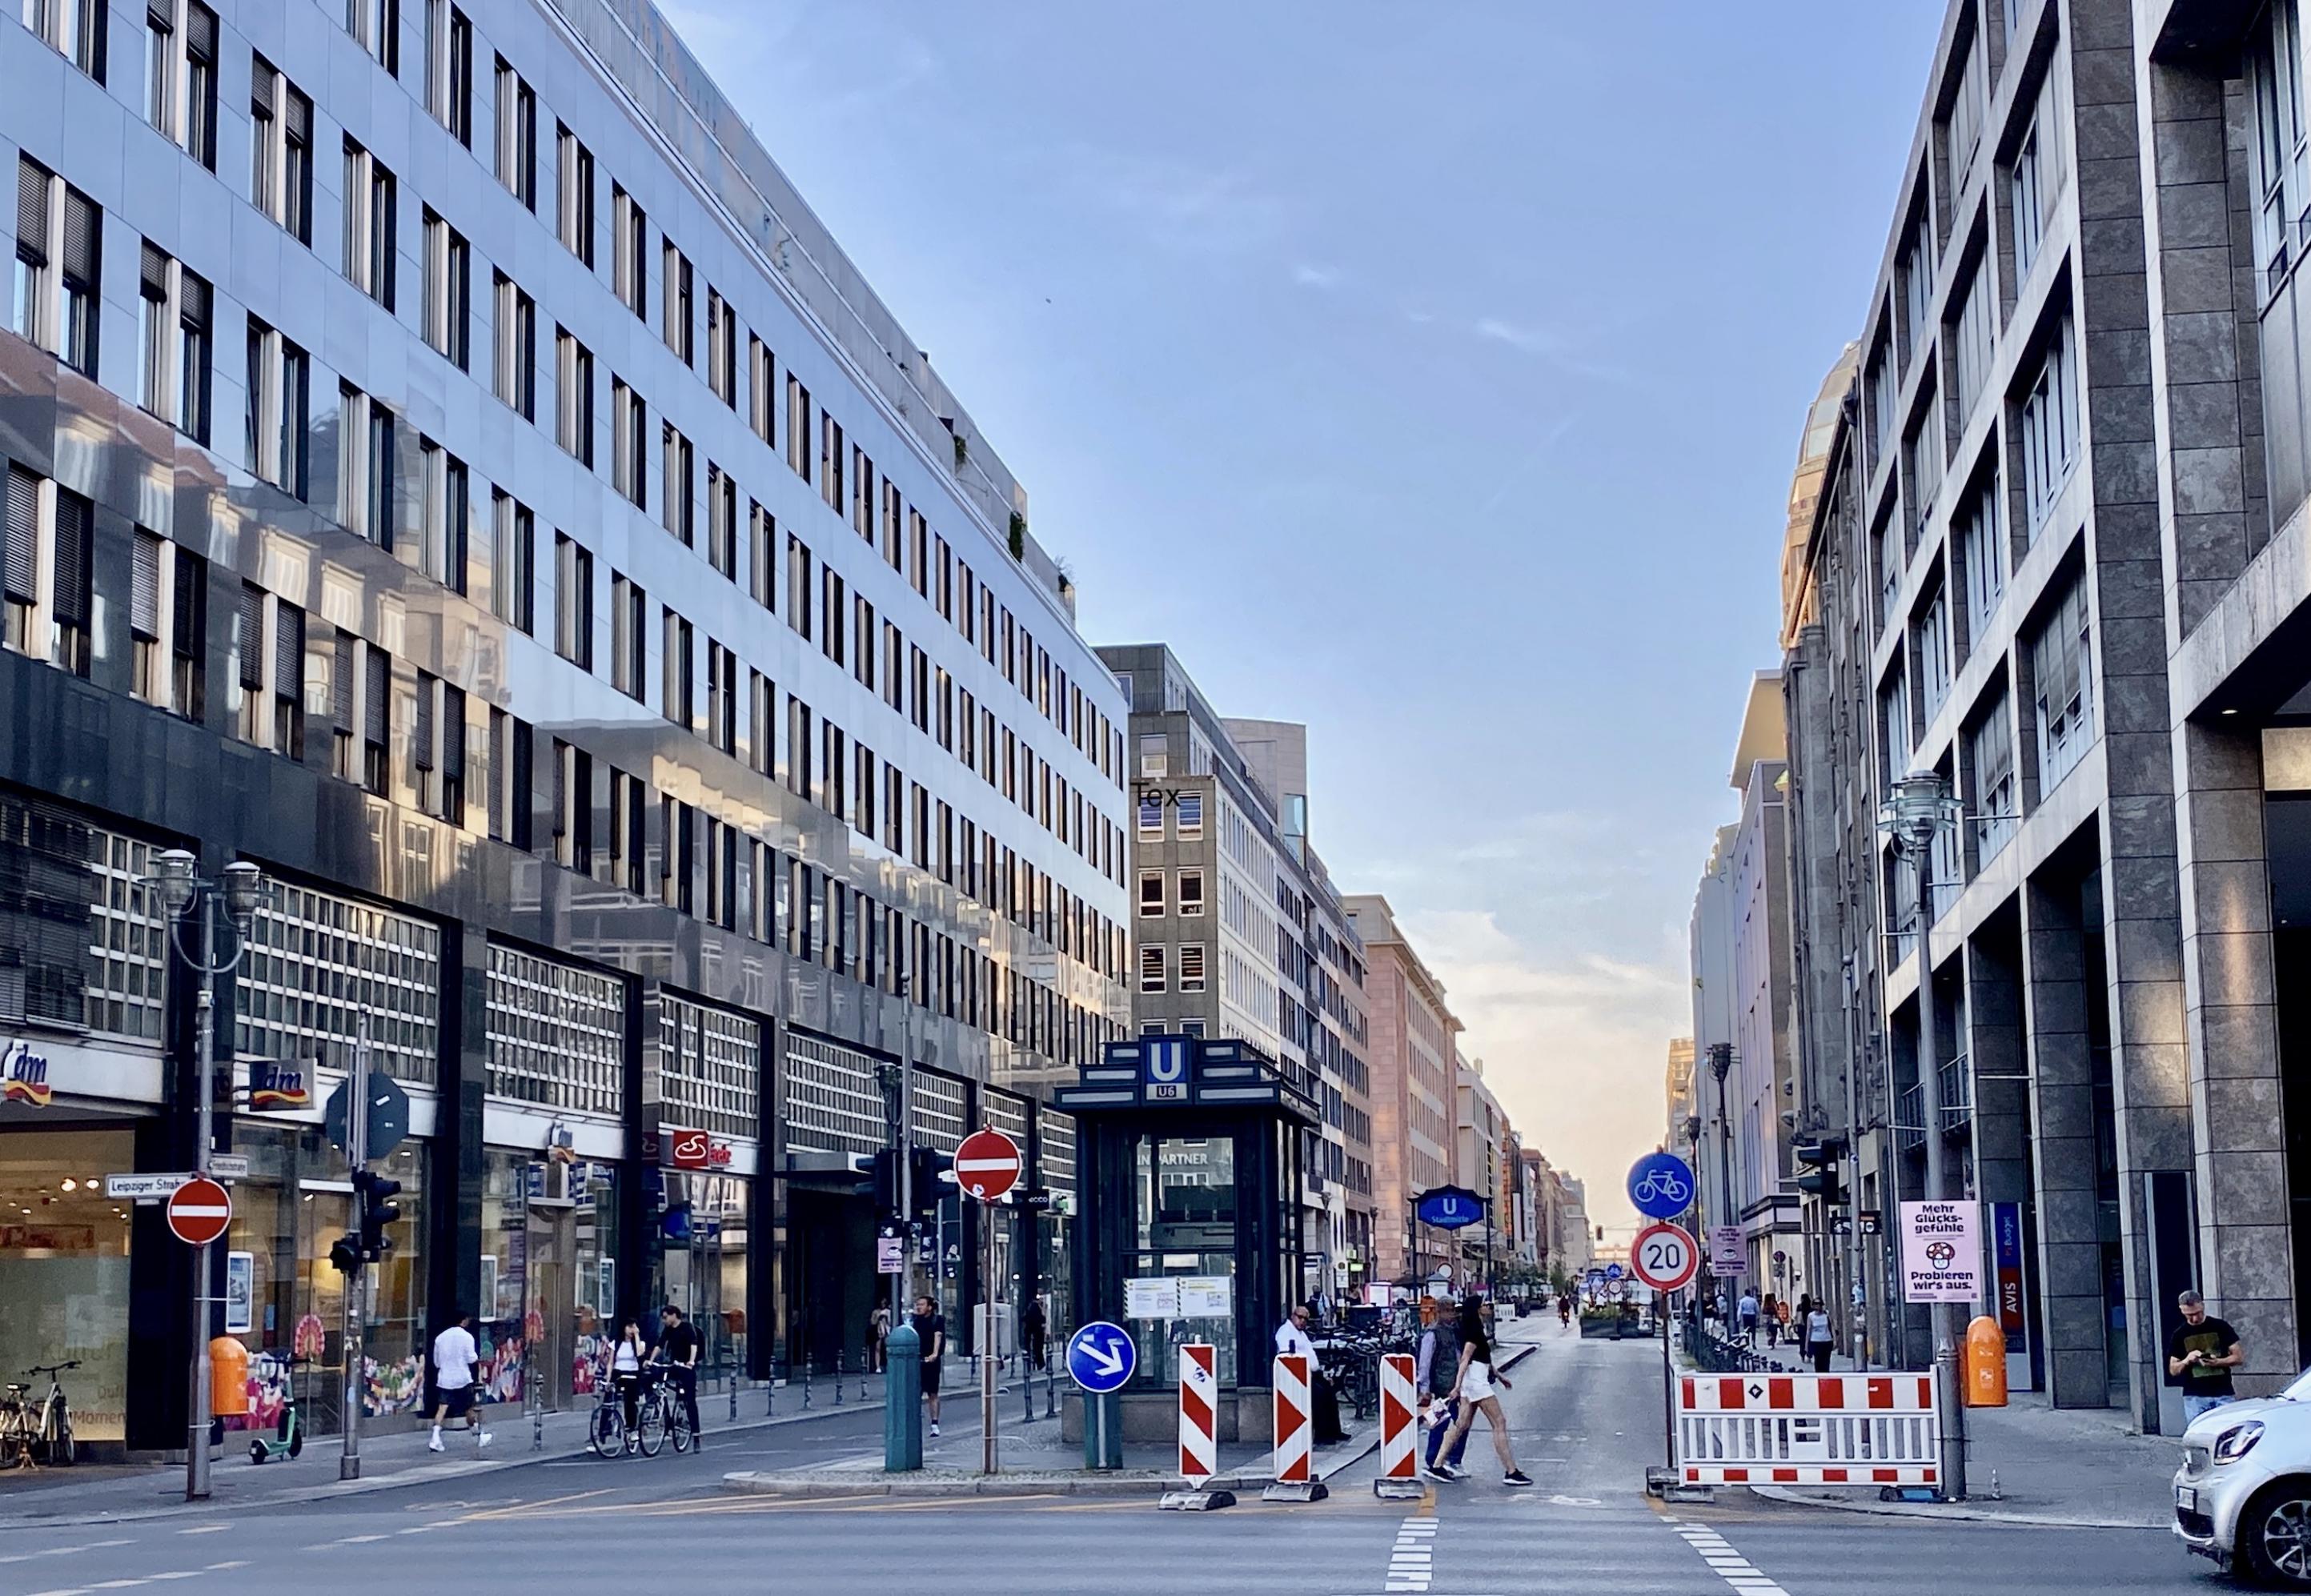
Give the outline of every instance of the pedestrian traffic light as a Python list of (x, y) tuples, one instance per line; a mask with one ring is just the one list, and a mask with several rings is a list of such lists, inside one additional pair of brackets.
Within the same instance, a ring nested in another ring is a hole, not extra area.
[(898, 1216), (902, 1204), (899, 1177), (900, 1168), (897, 1149), (885, 1147), (873, 1155), (870, 1163), (873, 1199), (878, 1217)]
[(1845, 1201), (1841, 1179), (1840, 1158), (1844, 1147), (1839, 1138), (1824, 1138), (1818, 1141), (1793, 1144), (1792, 1152), (1800, 1168), (1793, 1182), (1801, 1191), (1818, 1198), (1826, 1208), (1837, 1208)]
[(929, 1214), (936, 1210), (952, 1182), (942, 1182), (941, 1176), (951, 1174), (954, 1164), (953, 1156), (919, 1144), (909, 1149), (911, 1193), (914, 1213), (918, 1215)]
[(400, 1206), (391, 1199), (403, 1190), (402, 1182), (363, 1168), (353, 1173), (355, 1218), (359, 1232), (360, 1256), (366, 1261), (379, 1261), (391, 1243), (385, 1231), (401, 1217)]
[(351, 1233), (339, 1236), (331, 1245), (329, 1258), (331, 1263), (342, 1275), (352, 1276), (362, 1268), (362, 1260), (357, 1237)]

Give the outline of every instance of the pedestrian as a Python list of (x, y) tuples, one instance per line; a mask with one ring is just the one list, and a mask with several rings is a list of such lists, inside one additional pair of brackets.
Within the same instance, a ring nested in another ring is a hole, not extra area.
[(919, 1295), (910, 1324), (918, 1338), (921, 1362), (920, 1391), (928, 1406), (929, 1435), (935, 1439), (940, 1435), (940, 1379), (946, 1337), (945, 1321), (930, 1295)]
[(2209, 1315), (2200, 1292), (2185, 1289), (2177, 1299), (2183, 1321), (2168, 1336), (2166, 1347), (2167, 1374), (2182, 1386), (2186, 1426), (2204, 1414), (2237, 1400), (2232, 1372), (2244, 1362), (2243, 1345), (2236, 1330), (2227, 1321)]
[(698, 1371), (704, 1347), (704, 1338), (679, 1307), (669, 1304), (663, 1309), (661, 1339), (658, 1350), (669, 1365), (667, 1374), (683, 1402), (684, 1409), (694, 1443), (703, 1446), (696, 1397)]
[(887, 1304), (878, 1304), (870, 1315), (868, 1340), (868, 1356), (870, 1359), (870, 1373), (887, 1373), (887, 1342), (892, 1324), (892, 1312)]
[(1813, 1302), (1805, 1320), (1804, 1344), (1812, 1359), (1815, 1373), (1827, 1373), (1835, 1339), (1833, 1322), (1825, 1300)]
[(1460, 1339), (1457, 1321), (1457, 1304), (1449, 1295), (1424, 1302), (1424, 1319), (1429, 1321), (1418, 1342), (1416, 1377), (1420, 1411), (1427, 1428), (1423, 1470), (1432, 1478), (1446, 1481), (1458, 1478), (1468, 1439), (1464, 1432), (1456, 1446), (1440, 1461), (1443, 1440), (1459, 1417)]
[(1048, 1332), (1046, 1317), (1040, 1297), (1031, 1297), (1021, 1313), (1021, 1329), (1023, 1347), (1030, 1366), (1040, 1371), (1045, 1367)]
[(1766, 1335), (1766, 1346), (1769, 1351), (1776, 1345), (1782, 1316), (1784, 1311), (1773, 1294), (1769, 1291), (1763, 1299), (1761, 1317)]
[(437, 1452), (443, 1452), (442, 1429), (445, 1417), (464, 1417), (467, 1428), (476, 1435), (476, 1452), (490, 1444), (493, 1436), (481, 1426), (474, 1374), (480, 1355), (471, 1330), (473, 1313), (461, 1307), (453, 1313), (451, 1323), (434, 1338), (432, 1355), (438, 1399), (427, 1450)]
[(1495, 1367), (1493, 1348), (1478, 1304), (1464, 1299), (1461, 1305), (1457, 1326), (1461, 1344), (1456, 1390), (1461, 1405), (1445, 1444), (1448, 1462), (1453, 1448), (1462, 1445), (1478, 1411), (1487, 1417), (1494, 1448), (1504, 1470), (1504, 1484), (1512, 1487), (1529, 1487), (1534, 1482), (1517, 1466), (1498, 1392), (1511, 1389), (1511, 1382)]
[(1299, 1354), (1306, 1357), (1309, 1373), (1313, 1441), (1316, 1444), (1331, 1444), (1346, 1439), (1347, 1434), (1340, 1424), (1337, 1392), (1321, 1368), (1320, 1354), (1308, 1330), (1313, 1312), (1309, 1304), (1294, 1304), (1275, 1334), (1275, 1347), (1278, 1354)]
[(637, 1321), (630, 1318), (624, 1321), (610, 1353), (610, 1376), (620, 1403), (624, 1424), (624, 1449), (630, 1452), (634, 1449), (639, 1432), (639, 1400), (644, 1367), (649, 1360), (650, 1348), (641, 1337)]
[(1751, 1349), (1755, 1349), (1758, 1319), (1758, 1301), (1751, 1289), (1745, 1286), (1737, 1310), (1737, 1323), (1740, 1338)]

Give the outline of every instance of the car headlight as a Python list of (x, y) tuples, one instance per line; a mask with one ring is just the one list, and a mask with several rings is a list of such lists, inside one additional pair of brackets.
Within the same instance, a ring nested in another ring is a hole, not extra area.
[(2216, 1441), (2211, 1454), (2218, 1464), (2236, 1461), (2246, 1455), (2256, 1444), (2264, 1430), (2261, 1421), (2250, 1420), (2222, 1432)]

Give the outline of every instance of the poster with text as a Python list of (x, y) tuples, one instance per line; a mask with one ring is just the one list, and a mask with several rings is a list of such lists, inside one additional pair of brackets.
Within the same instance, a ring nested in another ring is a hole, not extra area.
[(1900, 1253), (1904, 1302), (1911, 1304), (1977, 1304), (1984, 1300), (1978, 1204), (1971, 1201), (1903, 1202), (1900, 1206)]

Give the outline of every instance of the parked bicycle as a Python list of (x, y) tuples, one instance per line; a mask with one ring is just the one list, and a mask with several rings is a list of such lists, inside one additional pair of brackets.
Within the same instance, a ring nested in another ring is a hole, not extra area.
[(0, 1390), (0, 1469), (41, 1465), (69, 1466), (76, 1460), (76, 1447), (68, 1398), (57, 1377), (63, 1371), (79, 1368), (79, 1360), (69, 1360), (50, 1365), (37, 1365), (24, 1372), (32, 1376), (48, 1375), (49, 1390), (36, 1400), (31, 1398), (31, 1385), (12, 1382)]

